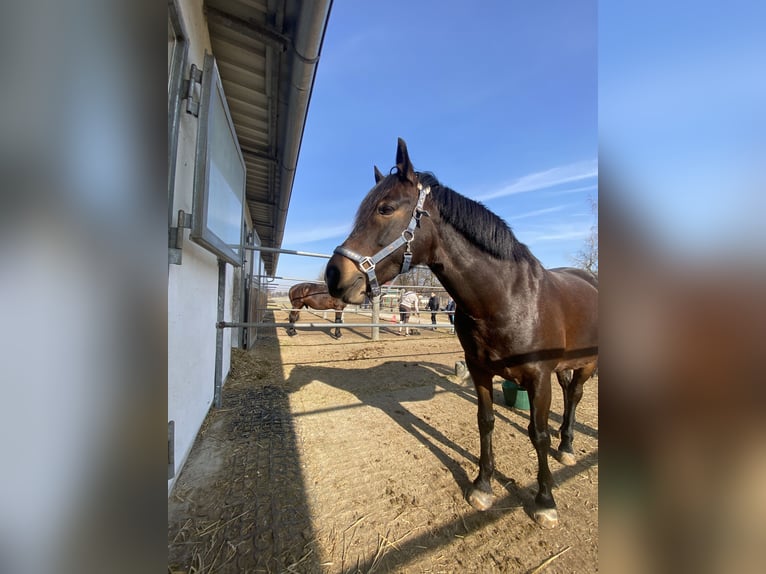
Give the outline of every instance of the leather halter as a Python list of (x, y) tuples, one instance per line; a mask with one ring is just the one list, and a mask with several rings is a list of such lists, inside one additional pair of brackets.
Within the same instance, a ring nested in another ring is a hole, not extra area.
[(406, 245), (402, 267), (398, 274), (406, 273), (409, 269), (412, 257), (410, 244), (414, 237), (415, 230), (420, 224), (420, 219), (423, 215), (430, 216), (423, 206), (426, 197), (430, 192), (430, 187), (423, 187), (421, 183), (417, 183), (417, 188), (419, 192), (419, 197), (408, 226), (398, 238), (372, 256), (363, 256), (343, 246), (336, 247), (334, 253), (344, 256), (357, 263), (360, 270), (366, 274), (373, 297), (381, 295), (381, 290), (375, 272), (376, 264), (386, 257), (392, 254), (402, 245)]

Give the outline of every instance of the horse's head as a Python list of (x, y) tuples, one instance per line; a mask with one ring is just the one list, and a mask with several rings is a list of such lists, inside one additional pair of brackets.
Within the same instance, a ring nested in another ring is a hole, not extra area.
[(376, 183), (360, 205), (352, 232), (342, 245), (337, 247), (326, 268), (325, 277), (330, 293), (348, 303), (362, 303), (365, 295), (374, 296), (380, 293), (379, 285), (406, 271), (412, 266), (422, 261), (428, 244), (428, 234), (420, 228), (421, 217), (428, 214), (424, 207), (430, 189), (421, 185), (410, 161), (405, 142), (400, 138), (398, 142), (395, 171), (386, 177), (375, 168)]

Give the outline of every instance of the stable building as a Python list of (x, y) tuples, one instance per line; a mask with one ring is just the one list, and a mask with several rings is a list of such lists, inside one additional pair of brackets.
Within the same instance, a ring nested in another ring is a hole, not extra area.
[(253, 329), (216, 329), (217, 321), (257, 322), (265, 293), (260, 277), (275, 275), (306, 118), (332, 0), (168, 0), (168, 493), (172, 488), (208, 411), (218, 401), (229, 370), (232, 347), (251, 348), (255, 338)]

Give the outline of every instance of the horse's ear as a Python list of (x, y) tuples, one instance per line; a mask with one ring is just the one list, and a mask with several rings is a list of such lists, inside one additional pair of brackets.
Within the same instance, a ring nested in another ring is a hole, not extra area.
[(397, 152), (396, 157), (396, 164), (398, 175), (401, 180), (406, 180), (413, 184), (416, 184), (416, 176), (411, 162), (408, 155), (406, 144), (403, 139), (398, 138)]
[(374, 172), (375, 180), (376, 184), (380, 182), (384, 177), (384, 176), (380, 170), (374, 164)]

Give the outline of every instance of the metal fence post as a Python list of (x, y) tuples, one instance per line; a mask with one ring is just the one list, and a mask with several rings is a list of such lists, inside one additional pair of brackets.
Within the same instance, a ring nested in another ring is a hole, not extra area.
[[(216, 350), (215, 363), (214, 386), (214, 404), (215, 408), (220, 408), (222, 403), (223, 363), (223, 329), (218, 327), (216, 331)], [(217, 316), (218, 324), (223, 323), (225, 306), (226, 274), (226, 262), (219, 258), (218, 263), (219, 270), (218, 273), (218, 295)]]
[(378, 325), (379, 321), (380, 313), (380, 295), (372, 297), (372, 316), (371, 320), (374, 325), (376, 325), (372, 327), (372, 341), (379, 341), (379, 332), (380, 330)]

